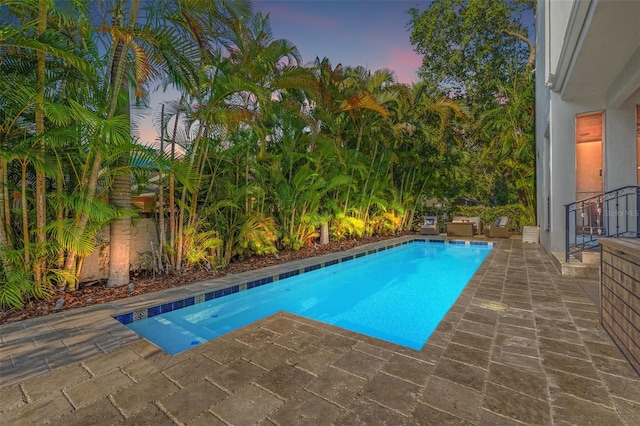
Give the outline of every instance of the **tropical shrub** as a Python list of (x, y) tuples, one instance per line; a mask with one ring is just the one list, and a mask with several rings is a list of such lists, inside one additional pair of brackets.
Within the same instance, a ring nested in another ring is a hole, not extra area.
[(316, 214), (304, 214), (299, 220), (299, 224), (294, 229), (295, 233), (291, 234), (284, 232), (282, 237), (279, 242), (283, 249), (287, 249), (298, 250), (305, 246), (307, 247), (312, 245), (314, 240), (318, 239), (320, 235), (319, 230), (320, 224), (321, 226), (320, 216)]
[(339, 213), (331, 220), (329, 229), (330, 231), (331, 238), (335, 240), (342, 240), (350, 237), (352, 238), (361, 237), (365, 234), (366, 228), (364, 220), (350, 216), (348, 216), (343, 213)]
[(11, 308), (21, 309), (26, 301), (32, 298), (39, 299), (50, 299), (55, 293), (55, 286), (48, 280), (39, 283), (33, 281), (32, 265), (24, 263), (24, 250), (3, 250), (0, 254), (0, 308)]
[(222, 241), (217, 235), (216, 231), (208, 228), (208, 226), (201, 221), (192, 226), (188, 226), (184, 228), (183, 243), (183, 254), (184, 264), (187, 269), (200, 267), (209, 268), (218, 264), (217, 259), (220, 255), (219, 251), (222, 246)]
[(227, 235), (224, 245), (224, 260), (226, 265), (234, 258), (246, 258), (254, 255), (261, 256), (269, 254), (274, 254), (278, 251), (275, 244), (277, 240), (277, 228), (272, 217), (265, 217), (258, 213), (241, 216), (235, 226), (231, 229), (231, 233)]
[(401, 230), (402, 222), (403, 217), (392, 211), (388, 211), (372, 216), (370, 219), (370, 225), (373, 235), (387, 235), (395, 233)]

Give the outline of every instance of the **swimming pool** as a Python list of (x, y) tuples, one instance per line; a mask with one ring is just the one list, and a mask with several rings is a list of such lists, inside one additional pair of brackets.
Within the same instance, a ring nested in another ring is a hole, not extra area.
[(451, 244), (418, 242), (375, 253), (282, 279), (244, 291), (232, 291), (225, 296), (128, 323), (128, 327), (173, 355), (280, 311), (286, 311), (418, 350), (422, 347), (492, 248), (488, 245)]

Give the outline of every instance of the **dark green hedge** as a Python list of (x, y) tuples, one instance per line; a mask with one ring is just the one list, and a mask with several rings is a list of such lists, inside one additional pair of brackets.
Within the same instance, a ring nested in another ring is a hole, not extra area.
[(440, 228), (440, 232), (444, 232), (445, 228), (445, 223), (450, 220), (452, 216), (480, 217), (484, 227), (493, 224), (496, 220), (502, 216), (507, 216), (510, 218), (509, 225), (509, 230), (521, 232), (523, 226), (535, 225), (528, 220), (521, 205), (516, 204), (501, 206), (458, 206), (426, 207), (416, 213), (414, 224), (415, 229), (419, 229), (421, 223), (422, 223), (424, 216), (437, 216)]
[(496, 220), (502, 216), (507, 216), (510, 218), (509, 223), (509, 230), (521, 232), (523, 226), (536, 225), (533, 223), (526, 223), (531, 220), (528, 220), (522, 206), (518, 204), (510, 204), (512, 205), (498, 206), (455, 206), (452, 210), (451, 215), (472, 217), (479, 216), (483, 222), (483, 226), (492, 225)]

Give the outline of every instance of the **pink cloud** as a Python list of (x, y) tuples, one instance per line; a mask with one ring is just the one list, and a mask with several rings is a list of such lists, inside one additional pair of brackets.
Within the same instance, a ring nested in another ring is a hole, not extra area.
[(156, 131), (150, 123), (145, 122), (134, 131), (134, 134), (139, 137), (140, 142), (144, 145), (151, 144), (155, 144), (159, 136)]
[(390, 58), (387, 62), (383, 64), (383, 67), (388, 68), (394, 71), (399, 82), (408, 84), (417, 82), (419, 79), (416, 73), (422, 64), (422, 57), (411, 50), (403, 49), (396, 47), (390, 47), (389, 54)]

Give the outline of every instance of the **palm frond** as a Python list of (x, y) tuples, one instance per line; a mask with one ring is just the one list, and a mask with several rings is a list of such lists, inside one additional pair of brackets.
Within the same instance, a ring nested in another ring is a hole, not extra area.
[(66, 105), (55, 103), (45, 101), (43, 108), (45, 116), (56, 126), (63, 126), (67, 125), (71, 123), (71, 119), (70, 108)]
[(41, 42), (37, 40), (20, 37), (16, 37), (7, 41), (5, 45), (8, 45), (14, 47), (30, 49), (36, 51), (40, 51), (53, 56), (78, 69), (87, 76), (92, 76), (94, 72), (94, 68), (92, 64), (81, 58), (71, 53), (53, 46)]
[(369, 93), (357, 93), (344, 100), (340, 105), (338, 111), (352, 111), (361, 109), (365, 109), (377, 112), (385, 118), (388, 118), (388, 110), (376, 100), (374, 96)]

